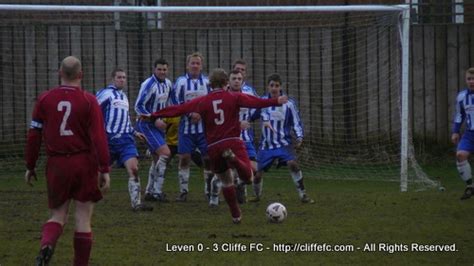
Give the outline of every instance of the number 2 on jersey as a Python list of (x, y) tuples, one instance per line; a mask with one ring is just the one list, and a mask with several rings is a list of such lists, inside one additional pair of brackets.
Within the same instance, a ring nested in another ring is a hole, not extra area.
[(73, 134), (72, 130), (66, 129), (66, 124), (71, 112), (71, 103), (68, 101), (61, 101), (58, 103), (57, 110), (57, 111), (62, 112), (65, 107), (65, 111), (63, 117), (62, 122), (60, 126), (60, 136), (72, 136)]
[(218, 109), (218, 105), (222, 103), (222, 100), (215, 100), (211, 103), (213, 104), (213, 109), (215, 114), (219, 115), (219, 118), (215, 118), (214, 121), (216, 125), (222, 125), (224, 122), (224, 110), (219, 108)]

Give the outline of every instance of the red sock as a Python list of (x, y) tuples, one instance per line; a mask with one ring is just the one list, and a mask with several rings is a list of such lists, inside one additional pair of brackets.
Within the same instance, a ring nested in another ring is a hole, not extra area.
[(223, 187), (222, 190), (224, 197), (230, 209), (232, 217), (235, 218), (237, 218), (241, 216), (241, 214), (239, 206), (237, 201), (236, 194), (235, 186), (234, 185), (227, 187)]
[(74, 266), (84, 266), (88, 265), (92, 244), (92, 232), (75, 232), (74, 239)]
[(63, 231), (63, 227), (60, 223), (51, 221), (46, 223), (45, 223), (42, 228), (41, 247), (48, 245), (52, 247), (56, 245), (58, 239), (62, 233)]

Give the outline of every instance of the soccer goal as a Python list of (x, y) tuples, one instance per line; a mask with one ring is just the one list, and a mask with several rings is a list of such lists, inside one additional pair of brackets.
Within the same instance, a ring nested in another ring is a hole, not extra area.
[[(242, 59), (247, 62), (247, 83), (254, 87), (259, 95), (266, 94), (266, 76), (275, 72), (281, 74), (284, 91), (297, 102), (305, 132), (304, 145), (295, 151), (306, 178), (381, 180), (399, 181), (401, 191), (406, 191), (409, 184), (416, 184), (417, 188), (436, 185), (417, 164), (411, 142), (409, 99), (409, 9), (408, 5), (382, 6), (367, 5), (355, 6), (189, 7), (156, 6), (152, 7), (110, 6), (0, 5), (0, 79), (1, 95), (0, 156), (2, 169), (21, 168), (26, 134), (34, 101), (38, 94), (59, 83), (57, 72), (61, 58), (73, 54), (82, 60), (84, 72), (83, 87), (94, 93), (109, 82), (109, 74), (114, 67), (120, 66), (126, 69), (128, 76), (128, 95), (132, 108), (137, 96), (140, 82), (151, 75), (153, 61), (162, 56), (170, 63), (169, 79), (173, 80), (186, 71), (186, 55), (198, 51), (204, 55), (204, 74), (219, 66), (230, 71), (233, 60)], [(257, 140), (260, 133), (259, 121), (254, 124)]]

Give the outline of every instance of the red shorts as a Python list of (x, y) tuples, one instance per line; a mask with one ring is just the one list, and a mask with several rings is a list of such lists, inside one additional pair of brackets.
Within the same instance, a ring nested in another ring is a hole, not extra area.
[(227, 149), (231, 149), (235, 155), (238, 160), (236, 163), (242, 164), (238, 168), (246, 168), (251, 169), (251, 165), (245, 145), (242, 140), (236, 139), (230, 139), (213, 145), (208, 148), (208, 153), (210, 158), (211, 166), (211, 170), (215, 173), (222, 173), (231, 167), (227, 162), (222, 156), (222, 153)]
[(96, 202), (103, 198), (99, 189), (98, 170), (97, 160), (93, 160), (94, 156), (88, 153), (81, 153), (67, 156), (52, 156), (48, 158), (46, 169), (48, 196), (48, 203), (50, 210), (58, 207), (71, 198), (83, 202), (91, 201)]

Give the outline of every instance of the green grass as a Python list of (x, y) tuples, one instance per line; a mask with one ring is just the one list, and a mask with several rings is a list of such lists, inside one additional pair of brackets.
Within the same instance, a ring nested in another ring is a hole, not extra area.
[[(473, 227), (474, 199), (463, 201), (459, 200), (463, 187), (454, 167), (442, 166), (425, 167), (430, 176), (442, 176), (442, 181), (447, 190), (442, 193), (434, 189), (420, 192), (399, 193), (399, 184), (394, 182), (305, 179), (307, 191), (317, 202), (313, 205), (304, 205), (299, 202), (295, 188), (285, 169), (273, 170), (273, 174), (265, 177), (263, 202), (243, 204), (243, 224), (233, 225), (227, 207), (223, 201), (217, 209), (209, 209), (204, 199), (202, 179), (195, 170), (190, 182), (191, 192), (187, 203), (154, 204), (155, 210), (149, 213), (134, 213), (130, 210), (125, 178), (123, 169), (114, 169), (112, 190), (96, 207), (93, 219), (94, 243), (90, 265), (299, 265), (303, 264), (332, 265), (336, 264), (379, 265), (387, 264), (406, 265), (471, 265), (474, 261), (474, 231)], [(10, 172), (0, 174), (0, 265), (31, 265), (38, 251), (41, 226), (48, 217), (44, 177), (31, 188), (22, 182), (23, 172)], [(456, 244), (457, 252), (390, 252), (386, 251), (362, 252), (366, 243), (381, 243), (407, 245), (409, 249), (412, 243), (429, 244)], [(341, 244), (362, 248), (351, 252), (277, 252), (272, 250), (274, 244), (294, 244), (298, 243)], [(73, 222), (72, 215), (57, 246), (52, 265), (71, 265), (73, 253), (72, 242)], [(272, 224), (267, 222), (264, 214), (266, 206), (273, 201), (282, 202), (288, 209), (288, 218), (281, 224)], [(251, 243), (263, 244), (265, 251), (213, 252), (214, 245), (240, 244), (250, 247)], [(188, 252), (166, 252), (166, 245), (191, 244), (196, 250), (200, 243), (211, 250)], [(170, 173), (164, 189), (172, 200), (177, 194), (177, 181), (175, 173)]]

